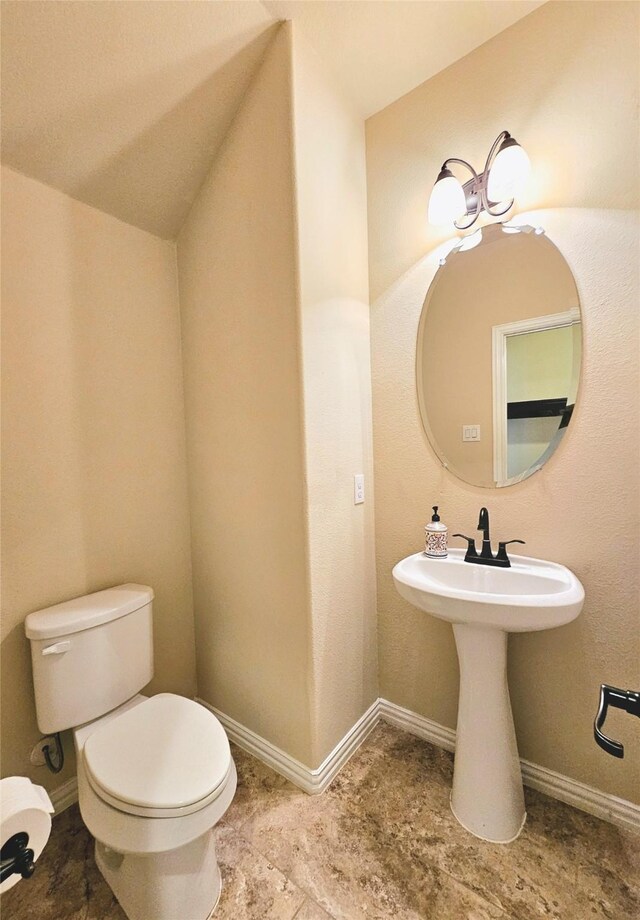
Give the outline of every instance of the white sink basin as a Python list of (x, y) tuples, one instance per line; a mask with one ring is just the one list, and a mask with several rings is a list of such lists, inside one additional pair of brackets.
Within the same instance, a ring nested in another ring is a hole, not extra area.
[(419, 552), (404, 559), (395, 566), (392, 573), (398, 592), (414, 606), (437, 617), (456, 623), (482, 624), (512, 632), (533, 631), (561, 626), (575, 619), (581, 611), (584, 599), (584, 591), (581, 584), (572, 572), (562, 565), (523, 556), (511, 556), (511, 568), (500, 568), (464, 562), (465, 550), (452, 549), (446, 559), (433, 559)]
[(519, 759), (507, 680), (507, 636), (509, 632), (533, 631), (562, 626), (579, 616), (584, 600), (584, 590), (578, 579), (565, 566), (522, 556), (511, 556), (511, 568), (492, 567), (464, 561), (465, 550), (452, 549), (446, 559), (432, 559), (421, 553), (408, 556), (393, 568), (393, 579), (400, 595), (421, 610), (452, 623), (460, 668), (460, 685), (454, 775), (451, 802), (452, 811), (461, 824), (478, 837), (493, 842), (507, 843), (518, 837), (526, 818)]

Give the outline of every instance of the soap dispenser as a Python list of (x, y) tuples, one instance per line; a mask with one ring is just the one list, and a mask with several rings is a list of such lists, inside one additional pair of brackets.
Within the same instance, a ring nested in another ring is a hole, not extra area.
[(438, 514), (438, 506), (433, 506), (433, 515), (431, 521), (425, 527), (426, 540), (425, 541), (425, 554), (430, 557), (435, 558), (447, 558), (447, 547), (448, 529), (446, 525), (442, 523)]

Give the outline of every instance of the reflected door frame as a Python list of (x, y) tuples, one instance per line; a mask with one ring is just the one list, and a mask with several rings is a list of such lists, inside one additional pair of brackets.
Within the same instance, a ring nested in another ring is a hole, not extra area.
[(496, 487), (502, 487), (518, 481), (518, 477), (507, 478), (508, 449), (507, 436), (507, 337), (571, 326), (580, 321), (580, 312), (578, 306), (560, 313), (543, 315), (509, 323), (492, 326), (492, 379), (493, 401), (493, 474)]

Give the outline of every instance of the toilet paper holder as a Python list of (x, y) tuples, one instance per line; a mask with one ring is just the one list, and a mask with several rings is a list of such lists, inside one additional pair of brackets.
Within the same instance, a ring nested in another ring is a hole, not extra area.
[(622, 690), (602, 683), (600, 690), (599, 705), (594, 722), (594, 737), (599, 746), (614, 757), (624, 758), (624, 745), (608, 737), (601, 730), (607, 715), (608, 707), (619, 708), (640, 718), (640, 692)]
[(0, 884), (14, 874), (20, 874), (23, 879), (31, 878), (35, 870), (34, 850), (28, 847), (29, 835), (25, 832), (20, 832), (15, 834), (5, 842), (0, 851)]

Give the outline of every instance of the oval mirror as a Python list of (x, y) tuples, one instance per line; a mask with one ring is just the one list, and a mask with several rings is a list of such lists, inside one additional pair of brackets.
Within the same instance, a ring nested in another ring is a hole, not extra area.
[(539, 470), (560, 443), (570, 422), (577, 394), (581, 359), (581, 322), (578, 294), (573, 275), (561, 253), (539, 228), (496, 225), (485, 227), (461, 241), (442, 262), (428, 291), (419, 324), (416, 365), (418, 398), (422, 420), (430, 443), (444, 466), (468, 483), (484, 487), (502, 487), (521, 481)]

